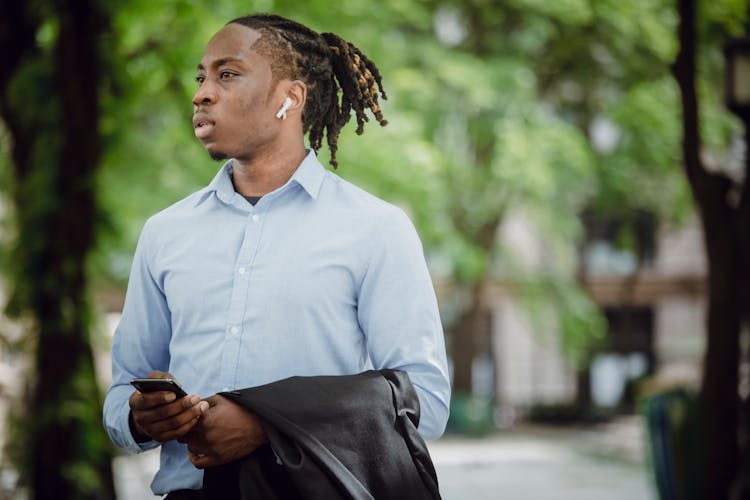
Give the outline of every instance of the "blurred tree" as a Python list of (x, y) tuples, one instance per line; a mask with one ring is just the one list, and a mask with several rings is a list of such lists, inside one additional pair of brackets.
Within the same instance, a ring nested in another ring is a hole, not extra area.
[[(371, 39), (356, 29), (350, 38), (365, 46), (382, 67), (391, 100), (386, 109), (390, 123), (384, 130), (369, 130), (361, 143), (341, 143), (341, 174), (406, 207), (417, 224), (436, 275), (448, 278), (451, 290), (442, 306), (449, 334), (456, 395), (473, 392), (472, 368), (476, 354), (487, 351), (488, 287), (500, 275), (517, 286), (517, 293), (548, 316), (555, 316), (553, 330), (561, 330), (572, 361), (579, 361), (591, 339), (601, 332), (602, 323), (594, 307), (575, 282), (575, 241), (580, 234), (576, 215), (587, 194), (593, 190), (593, 155), (583, 133), (538, 99), (537, 79), (528, 54), (498, 35), (498, 13), (510, 8), (480, 3), (422, 2), (405, 8), (401, 2), (380, 4), (379, 13), (366, 13), (368, 20), (380, 15), (382, 26)], [(533, 222), (546, 246), (539, 259), (524, 259), (524, 249), (503, 238), (501, 229), (509, 213)]]
[[(334, 26), (326, 3), (310, 1), (303, 5), (277, 0), (272, 9), (323, 31), (333, 30), (363, 48), (382, 68), (391, 100), (386, 109), (391, 124), (384, 129), (370, 128), (357, 140), (349, 129), (341, 142), (339, 174), (406, 208), (415, 220), (436, 273), (446, 275), (455, 283), (446, 310), (446, 323), (450, 325), (456, 389), (471, 392), (471, 362), (480, 348), (481, 326), (489, 311), (484, 295), (492, 276), (504, 273), (520, 283), (533, 304), (544, 299), (563, 311), (560, 320), (572, 358), (583, 351), (582, 346), (602, 328), (595, 309), (575, 283), (575, 248), (570, 244), (580, 233), (575, 217), (585, 195), (593, 190), (593, 156), (584, 133), (538, 100), (536, 78), (527, 53), (512, 47), (482, 48), (483, 40), (452, 45), (435, 37), (442, 24), (465, 23), (465, 16), (452, 7), (423, 2), (344, 3), (338, 10)], [(207, 182), (215, 171), (197, 158), (203, 157), (188, 125), (193, 68), (207, 39), (227, 20), (245, 11), (232, 10), (234, 2), (218, 2), (210, 13), (196, 11), (188, 1), (173, 2), (168, 10), (151, 2), (133, 1), (117, 13), (113, 35), (120, 40), (115, 59), (122, 62), (120, 76), (127, 99), (117, 98), (105, 126), (120, 129), (103, 166), (103, 198), (115, 216), (113, 235), (126, 235), (127, 247), (113, 238), (104, 241), (110, 248), (101, 262), (115, 278), (126, 278), (134, 240), (144, 217)], [(548, 258), (534, 273), (501, 258), (498, 231), (509, 208), (536, 220), (549, 245)], [(481, 13), (474, 13), (477, 25), (471, 28), (487, 40), (495, 39), (493, 17), (483, 21)], [(139, 189), (122, 189), (126, 185), (138, 185)], [(157, 27), (170, 25), (168, 33)], [(136, 125), (123, 129), (122, 122)]]
[[(127, 276), (135, 240), (145, 217), (207, 183), (215, 172), (193, 135), (189, 118), (195, 66), (210, 35), (226, 21), (249, 11), (270, 10), (297, 19), (321, 31), (335, 31), (358, 45), (380, 65), (390, 99), (384, 110), (391, 124), (383, 129), (371, 127), (357, 140), (346, 130), (340, 146), (340, 174), (405, 207), (421, 233), (433, 270), (455, 283), (442, 307), (450, 335), (457, 392), (472, 392), (472, 363), (479, 350), (490, 307), (484, 300), (490, 282), (500, 276), (528, 303), (532, 318), (555, 317), (539, 329), (560, 330), (572, 362), (584, 364), (591, 341), (602, 334), (603, 320), (576, 281), (578, 261), (574, 246), (583, 236), (578, 214), (585, 209), (632, 218), (635, 208), (673, 219), (689, 207), (685, 183), (676, 170), (679, 122), (673, 112), (678, 97), (667, 67), (677, 49), (673, 32), (678, 18), (670, 1), (570, 0), (554, 3), (526, 0), (498, 2), (445, 0), (362, 2), (345, 2), (338, 6), (333, 20), (330, 3), (315, 0), (302, 4), (288, 0), (245, 2), (218, 0), (209, 9), (189, 0), (176, 0), (167, 4), (143, 0), (113, 3), (102, 76), (112, 92), (101, 96), (102, 165), (97, 187), (109, 218), (93, 267), (98, 286), (109, 283), (121, 288)], [(520, 217), (532, 223), (545, 247), (536, 258), (529, 258), (503, 228), (506, 221)]]
[[(573, 362), (584, 363), (591, 340), (602, 334), (602, 320), (575, 280), (578, 261), (573, 251), (582, 234), (578, 215), (584, 208), (634, 219), (635, 210), (645, 210), (674, 218), (687, 208), (685, 182), (675, 171), (678, 120), (669, 109), (676, 101), (667, 66), (676, 48), (672, 28), (677, 20), (668, 3), (569, 1), (564, 6), (520, 0), (506, 2), (427, 2), (396, 24), (380, 42), (388, 47), (393, 104), (399, 114), (391, 123), (405, 122), (424, 139), (421, 144), (403, 144), (408, 136), (402, 128), (394, 134), (388, 151), (366, 155), (375, 158), (381, 185), (386, 181), (390, 196), (407, 200), (434, 261), (443, 262), (455, 286), (453, 316), (449, 320), (456, 392), (472, 391), (472, 367), (489, 311), (484, 299), (489, 281), (500, 276), (513, 285), (516, 296), (526, 298), (537, 317), (558, 314), (557, 325)], [(532, 221), (546, 247), (537, 259), (526, 259), (501, 228), (510, 215)], [(367, 181), (363, 168), (342, 174)], [(404, 147), (401, 163), (389, 159), (396, 148)], [(601, 127), (611, 130), (607, 142), (599, 138)], [(419, 166), (421, 174), (412, 173), (406, 164)]]
[[(724, 2), (711, 8), (694, 0), (680, 0), (678, 4), (680, 19), (678, 33), (680, 48), (674, 66), (674, 76), (680, 88), (682, 109), (682, 144), (683, 166), (701, 219), (708, 262), (708, 337), (701, 394), (705, 421), (704, 445), (706, 450), (707, 478), (706, 498), (748, 498), (750, 494), (750, 471), (747, 463), (739, 482), (743, 491), (731, 495), (733, 483), (738, 478), (740, 455), (748, 457), (747, 422), (740, 423), (739, 361), (748, 354), (741, 352), (740, 332), (750, 327), (750, 196), (750, 172), (745, 171), (736, 176), (721, 163), (713, 164), (705, 159), (715, 157), (710, 142), (706, 145), (702, 111), (699, 88), (702, 74), (721, 74), (717, 67), (721, 62), (718, 46), (733, 34), (738, 35), (748, 15), (746, 2)], [(747, 140), (745, 154), (749, 154)], [(699, 60), (704, 67), (699, 71)]]
[(17, 443), (23, 452), (22, 479), (30, 487), (33, 499), (105, 499), (114, 497), (110, 447), (101, 425), (101, 395), (95, 376), (89, 335), (90, 313), (86, 298), (85, 258), (93, 246), (96, 211), (94, 175), (99, 162), (102, 141), (98, 131), (101, 34), (109, 20), (101, 2), (86, 0), (55, 1), (3, 2), (0, 17), (0, 62), (6, 74), (0, 83), (0, 114), (9, 133), (13, 174), (13, 195), (16, 233), (12, 257), (12, 293), (7, 312), (29, 324), (26, 341), (34, 345), (34, 370), (21, 443)]
[[(648, 4), (646, 16), (639, 2), (570, 2), (564, 9), (539, 2), (518, 0), (510, 2), (348, 2), (338, 7), (335, 26), (325, 2), (257, 2), (238, 11), (232, 2), (216, 2), (211, 12), (197, 11), (190, 1), (177, 1), (168, 8), (134, 0), (116, 14), (114, 36), (118, 38), (120, 76), (127, 99), (115, 99), (107, 126), (117, 132), (103, 169), (103, 198), (115, 216), (116, 235), (125, 235), (126, 246), (111, 238), (103, 263), (120, 281), (126, 277), (134, 241), (144, 216), (206, 183), (215, 170), (194, 159), (202, 154), (187, 125), (193, 66), (210, 34), (233, 16), (270, 7), (321, 30), (334, 30), (356, 43), (382, 67), (391, 100), (385, 109), (391, 124), (384, 129), (371, 128), (357, 141), (349, 130), (342, 139), (340, 174), (405, 207), (415, 220), (436, 274), (448, 276), (455, 286), (443, 306), (454, 361), (455, 387), (460, 393), (472, 391), (472, 363), (479, 349), (489, 309), (484, 300), (489, 282), (502, 275), (536, 311), (560, 311), (553, 327), (560, 330), (572, 361), (583, 363), (591, 340), (602, 334), (602, 319), (576, 282), (575, 242), (583, 236), (577, 214), (587, 206), (628, 215), (633, 207), (672, 214), (685, 198), (682, 178), (672, 174), (675, 155), (663, 152), (677, 142), (677, 121), (663, 118), (674, 103), (674, 89), (670, 87), (667, 62), (674, 52), (674, 13), (665, 3)], [(533, 222), (545, 244), (544, 254), (532, 262), (500, 233), (509, 212)], [(616, 130), (617, 137), (612, 146), (600, 146), (593, 131), (600, 122)]]

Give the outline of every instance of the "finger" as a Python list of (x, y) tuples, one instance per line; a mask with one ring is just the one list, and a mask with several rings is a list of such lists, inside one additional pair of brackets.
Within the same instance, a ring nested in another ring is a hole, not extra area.
[(195, 466), (199, 468), (197, 464), (197, 462), (203, 458), (203, 455), (200, 455), (188, 450), (188, 457), (191, 462)]
[[(194, 428), (190, 428), (190, 430), (186, 432), (182, 435), (177, 438), (177, 441), (183, 444), (186, 444), (194, 442), (198, 439)], [(196, 419), (196, 424), (200, 419), (201, 418)]]
[[(198, 394), (190, 394), (178, 400), (181, 405), (182, 405), (183, 409), (187, 409), (195, 406), (202, 401)], [(204, 406), (208, 409), (208, 404)]]
[(129, 403), (132, 410), (146, 410), (170, 403), (176, 400), (176, 395), (169, 391), (160, 391), (149, 393), (141, 393), (140, 391), (136, 391), (130, 396)]
[[(167, 418), (155, 420), (150, 422), (149, 429), (150, 433), (160, 433), (158, 434), (168, 433), (180, 429), (186, 424), (200, 417), (208, 408), (208, 404), (204, 402), (200, 402), (199, 404), (179, 412)], [(185, 432), (180, 432), (180, 436)]]
[(206, 415), (201, 415), (197, 420), (195, 425), (177, 439), (178, 442), (185, 444), (189, 447), (205, 446), (206, 444), (205, 428), (204, 427)]
[(199, 421), (200, 417), (196, 417), (191, 420), (185, 423), (179, 427), (175, 429), (170, 430), (163, 433), (158, 434), (156, 440), (163, 442), (181, 438), (191, 430)]
[(203, 469), (217, 466), (222, 464), (217, 458), (210, 455), (200, 455), (188, 452), (188, 455), (190, 460), (197, 469)]
[(177, 381), (173, 375), (167, 372), (162, 371), (158, 370), (153, 370), (148, 374), (147, 378), (168, 379), (175, 381), (180, 388), (183, 385), (178, 381)]
[(217, 394), (215, 394), (211, 396), (203, 399), (209, 403), (210, 407), (213, 407), (225, 400), (226, 398)]
[(200, 415), (209, 408), (206, 402), (200, 403), (200, 399), (197, 395), (194, 395), (192, 400), (200, 404), (184, 408), (182, 401), (177, 401), (170, 404), (161, 406), (148, 410), (132, 410), (133, 418), (138, 428), (143, 429), (148, 434), (155, 437), (178, 428), (195, 417)]
[(202, 405), (197, 405), (187, 409), (182, 410), (167, 417), (163, 418), (158, 417), (151, 420), (149, 422), (152, 429), (157, 432), (167, 432), (180, 427), (185, 423), (197, 417), (201, 416), (207, 407), (204, 402)]
[[(159, 404), (140, 409), (139, 416), (143, 421), (155, 422), (161, 420), (168, 419), (194, 407), (201, 401), (199, 395), (193, 394), (182, 398), (176, 401), (172, 398), (163, 398), (172, 400), (168, 403), (163, 402)], [(173, 393), (168, 393), (173, 395)]]

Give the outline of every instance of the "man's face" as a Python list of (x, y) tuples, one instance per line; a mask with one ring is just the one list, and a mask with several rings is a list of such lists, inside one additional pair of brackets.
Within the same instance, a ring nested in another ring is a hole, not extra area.
[(270, 146), (277, 134), (279, 125), (275, 113), (283, 101), (283, 96), (276, 96), (276, 92), (271, 92), (274, 83), (270, 65), (266, 58), (253, 49), (253, 45), (260, 39), (262, 33), (235, 23), (226, 26), (210, 40), (198, 68), (199, 88), (193, 99), (194, 109), (193, 123), (195, 134), (213, 159), (235, 158), (242, 161), (261, 153), (264, 147)]

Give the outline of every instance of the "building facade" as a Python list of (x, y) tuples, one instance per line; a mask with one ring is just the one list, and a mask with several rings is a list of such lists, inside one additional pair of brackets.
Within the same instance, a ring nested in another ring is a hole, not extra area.
[[(528, 320), (516, 298), (499, 282), (488, 291), (492, 309), (490, 326), (491, 366), (494, 378), (494, 395), (502, 414), (515, 416), (534, 405), (571, 404), (584, 389), (590, 393), (587, 397), (596, 407), (614, 409), (626, 407), (626, 400), (633, 397), (634, 380), (647, 380), (650, 387), (661, 388), (679, 385), (697, 388), (700, 382), (706, 331), (706, 293), (705, 282), (707, 269), (701, 230), (696, 220), (678, 228), (658, 227), (640, 248), (645, 249), (640, 256), (631, 251), (619, 250), (606, 231), (591, 230), (579, 256), (581, 282), (607, 319), (607, 338), (595, 355), (587, 372), (579, 373), (567, 362), (554, 325), (542, 332)], [(534, 256), (535, 245), (543, 245), (543, 241), (517, 234), (507, 235), (514, 241), (528, 246), (523, 253)], [(479, 359), (477, 371), (480, 379), (487, 377), (487, 360)]]

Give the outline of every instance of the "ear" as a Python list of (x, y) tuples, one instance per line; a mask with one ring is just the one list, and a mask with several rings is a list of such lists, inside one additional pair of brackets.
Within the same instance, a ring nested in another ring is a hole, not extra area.
[(306, 103), (307, 93), (307, 88), (305, 83), (300, 80), (295, 80), (288, 82), (288, 87), (286, 93), (286, 97), (288, 97), (292, 100), (292, 104), (289, 107), (287, 113), (291, 115), (297, 114), (301, 115)]

